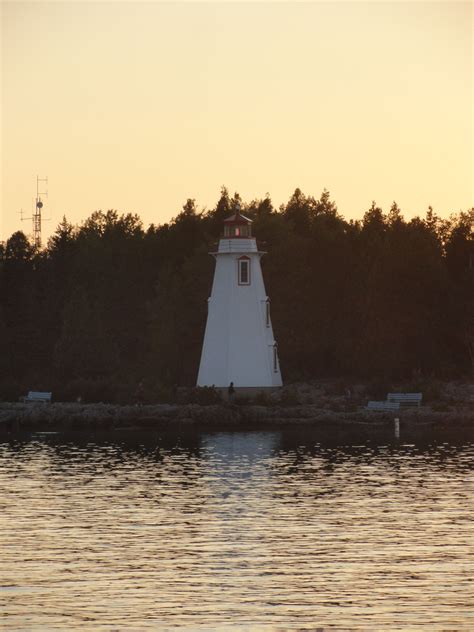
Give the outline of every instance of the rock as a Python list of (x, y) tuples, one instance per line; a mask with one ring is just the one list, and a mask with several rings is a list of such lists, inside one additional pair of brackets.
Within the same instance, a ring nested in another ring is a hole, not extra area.
[[(223, 427), (266, 427), (301, 424), (324, 425), (336, 425), (359, 424), (376, 426), (393, 423), (394, 417), (399, 417), (402, 424), (465, 425), (474, 425), (474, 407), (471, 401), (471, 389), (463, 389), (464, 396), (448, 407), (438, 400), (431, 406), (402, 409), (398, 412), (368, 411), (363, 407), (348, 409), (336, 399), (324, 398), (319, 405), (255, 405), (217, 404), (205, 406), (196, 404), (116, 405), (99, 403), (95, 404), (61, 403), (46, 404), (0, 403), (0, 432), (10, 432), (12, 428), (34, 430), (44, 428), (73, 429), (106, 429), (138, 427), (148, 428), (153, 427), (171, 428), (194, 425), (198, 427), (212, 426)], [(340, 412), (337, 407), (344, 408)]]

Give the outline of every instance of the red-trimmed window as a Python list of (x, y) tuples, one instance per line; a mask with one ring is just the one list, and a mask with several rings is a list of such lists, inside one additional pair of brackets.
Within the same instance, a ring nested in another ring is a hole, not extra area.
[(250, 258), (245, 256), (238, 259), (238, 285), (250, 285)]

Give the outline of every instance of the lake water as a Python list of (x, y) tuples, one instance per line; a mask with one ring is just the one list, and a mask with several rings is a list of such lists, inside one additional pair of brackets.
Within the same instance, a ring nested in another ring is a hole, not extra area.
[(164, 630), (178, 627), (194, 630), (282, 630), (307, 629), (414, 630), (474, 630), (474, 530), (473, 526), (474, 442), (467, 436), (430, 435), (428, 430), (396, 440), (385, 430), (374, 436), (336, 434), (301, 428), (295, 431), (241, 432), (189, 432), (182, 435), (126, 432), (108, 435), (34, 434), (0, 440), (0, 604), (0, 625), (9, 630)]

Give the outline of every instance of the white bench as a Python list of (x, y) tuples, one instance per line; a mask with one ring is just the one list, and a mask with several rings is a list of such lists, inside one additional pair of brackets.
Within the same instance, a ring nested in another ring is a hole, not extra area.
[(388, 393), (387, 398), (387, 402), (399, 403), (401, 407), (416, 406), (420, 406), (422, 402), (423, 393)]
[(52, 393), (50, 392), (41, 392), (29, 391), (27, 396), (24, 396), (22, 399), (23, 402), (49, 403), (51, 403)]
[(399, 402), (381, 401), (369, 401), (366, 410), (384, 411), (388, 411), (399, 410), (400, 406)]

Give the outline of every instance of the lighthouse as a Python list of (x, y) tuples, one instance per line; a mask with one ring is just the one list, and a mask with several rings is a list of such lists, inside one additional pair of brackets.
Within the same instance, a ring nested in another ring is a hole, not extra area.
[(258, 250), (256, 240), (252, 235), (252, 220), (242, 215), (238, 206), (235, 214), (224, 220), (224, 233), (219, 242), (217, 252), (209, 253), (215, 257), (216, 264), (211, 295), (208, 301), (208, 315), (197, 382), (198, 386), (228, 387), (232, 381), (236, 390), (242, 389), (259, 391), (283, 386), (281, 376), (276, 343), (273, 333), (270, 311), (270, 301), (265, 290), (260, 261), (264, 252)]

